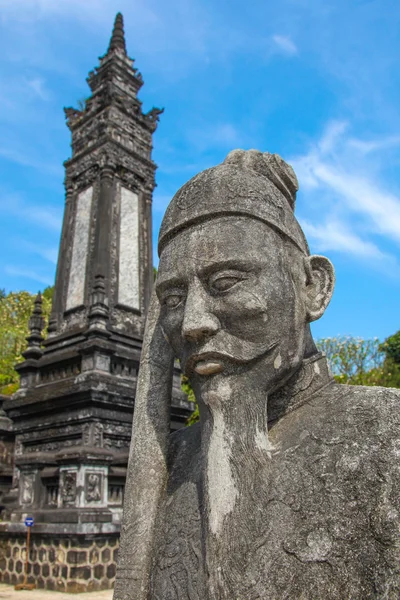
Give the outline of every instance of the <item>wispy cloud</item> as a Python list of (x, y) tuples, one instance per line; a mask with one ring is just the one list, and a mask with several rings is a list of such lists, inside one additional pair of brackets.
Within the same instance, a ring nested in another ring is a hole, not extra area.
[(303, 227), (318, 249), (338, 251), (366, 259), (374, 259), (398, 264), (395, 257), (381, 248), (381, 244), (400, 243), (400, 199), (393, 192), (386, 189), (384, 173), (386, 162), (385, 157), (369, 156), (376, 150), (389, 149), (400, 143), (400, 136), (392, 136), (388, 138), (364, 141), (348, 135), (350, 127), (348, 123), (338, 121), (328, 124), (322, 137), (312, 145), (306, 154), (294, 158), (290, 161), (297, 173), (301, 185), (305, 190), (309, 202), (319, 202), (319, 222), (313, 222), (303, 217)]
[(62, 175), (63, 171), (62, 165), (53, 164), (48, 162), (45, 160), (37, 160), (32, 156), (12, 146), (16, 144), (15, 140), (6, 147), (0, 145), (0, 157), (4, 158), (11, 162), (24, 166), (31, 167), (39, 171), (55, 176), (59, 177)]
[(241, 130), (238, 126), (231, 123), (215, 123), (213, 126), (207, 125), (202, 128), (191, 129), (186, 132), (187, 139), (191, 146), (200, 151), (219, 149), (225, 149), (230, 150), (239, 147), (246, 146), (249, 142), (247, 134)]
[(290, 37), (291, 36), (280, 35), (276, 34), (272, 36), (272, 40), (277, 48), (282, 52), (287, 55), (293, 56), (298, 53), (298, 49), (296, 45)]
[(396, 262), (393, 256), (380, 250), (378, 246), (372, 242), (363, 239), (358, 235), (351, 231), (346, 223), (338, 220), (336, 221), (331, 220), (315, 225), (304, 219), (300, 219), (300, 223), (307, 238), (311, 240), (316, 251), (326, 252), (333, 251), (340, 251), (348, 254), (352, 254), (364, 259), (371, 259), (379, 261), (385, 260), (390, 262), (392, 267)]
[(40, 77), (36, 77), (27, 81), (28, 87), (33, 90), (36, 95), (42, 100), (47, 101), (50, 99), (50, 92), (46, 89), (46, 85), (44, 79)]
[(11, 265), (5, 265), (4, 270), (7, 274), (12, 276), (19, 277), (27, 278), (32, 280), (47, 285), (53, 285), (54, 282), (52, 277), (48, 275), (40, 273), (34, 270), (30, 269), (26, 269)]
[(27, 252), (39, 256), (54, 265), (58, 264), (57, 263), (58, 255), (58, 246), (47, 246), (43, 244), (37, 243), (32, 242), (26, 239), (17, 238), (13, 238), (10, 243), (13, 247), (17, 247), (20, 251)]
[(4, 194), (0, 196), (0, 209), (3, 214), (15, 217), (22, 220), (27, 221), (41, 228), (57, 232), (61, 231), (62, 215), (62, 211), (61, 207), (38, 205), (30, 204), (16, 194)]

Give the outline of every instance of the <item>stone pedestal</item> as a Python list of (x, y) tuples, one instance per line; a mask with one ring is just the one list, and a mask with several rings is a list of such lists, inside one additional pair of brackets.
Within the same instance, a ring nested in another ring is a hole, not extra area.
[[(30, 562), (28, 574), (28, 583), (35, 583), (38, 588), (63, 592), (76, 593), (90, 591), (96, 591), (112, 588), (115, 578), (119, 536), (117, 534), (79, 535), (71, 536), (40, 533), (40, 527), (36, 526), (32, 530), (31, 539)], [(26, 536), (21, 533), (8, 532), (5, 534), (0, 532), (0, 582), (15, 585), (24, 581), (24, 566), (26, 558)]]

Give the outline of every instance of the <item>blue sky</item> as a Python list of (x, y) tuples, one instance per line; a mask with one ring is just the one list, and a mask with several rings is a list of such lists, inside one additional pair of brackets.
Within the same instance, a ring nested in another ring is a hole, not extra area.
[(326, 254), (336, 266), (337, 288), (326, 315), (312, 327), (317, 338), (342, 334), (382, 339), (400, 329), (400, 33), (400, 3), (396, 0), (282, 0), (275, 2), (264, 0), (121, 0), (117, 5), (114, 0), (0, 0), (0, 288), (37, 290), (53, 283), (64, 201), (62, 162), (70, 156), (70, 135), (64, 121), (63, 106), (74, 106), (90, 92), (85, 79), (107, 47), (115, 14), (119, 9), (124, 15), (127, 46), (146, 82), (139, 95), (146, 111), (153, 106), (166, 107), (154, 139), (154, 159), (159, 167), (153, 209), (155, 241), (165, 207), (178, 187), (198, 171), (221, 162), (229, 150), (240, 147), (279, 153), (295, 167), (300, 184), (296, 210), (313, 252)]

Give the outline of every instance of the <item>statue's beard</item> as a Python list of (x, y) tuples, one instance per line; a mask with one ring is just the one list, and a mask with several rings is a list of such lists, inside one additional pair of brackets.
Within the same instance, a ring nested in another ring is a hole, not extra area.
[[(210, 374), (230, 370), (229, 367), (248, 364), (267, 355), (278, 345), (278, 341), (259, 343), (247, 341), (228, 333), (225, 331), (220, 331), (205, 342), (196, 345), (192, 343), (187, 345), (184, 349), (181, 361), (182, 370), (189, 378), (196, 372), (200, 374)], [(206, 367), (202, 373), (200, 365), (215, 365), (215, 368), (208, 373)]]

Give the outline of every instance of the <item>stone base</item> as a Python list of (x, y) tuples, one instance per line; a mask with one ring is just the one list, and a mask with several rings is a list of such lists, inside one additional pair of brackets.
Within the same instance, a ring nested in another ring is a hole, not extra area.
[[(31, 537), (28, 577), (28, 583), (35, 583), (37, 588), (51, 590), (74, 593), (96, 591), (113, 588), (116, 570), (116, 564), (119, 542), (119, 535), (83, 536), (55, 536), (39, 534), (35, 534), (33, 529)], [(15, 585), (24, 581), (24, 568), (26, 557), (26, 537), (19, 534), (3, 533), (0, 536), (0, 582)]]

